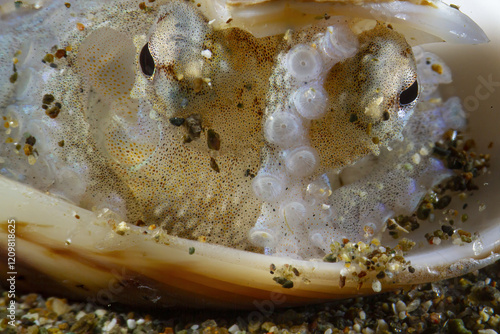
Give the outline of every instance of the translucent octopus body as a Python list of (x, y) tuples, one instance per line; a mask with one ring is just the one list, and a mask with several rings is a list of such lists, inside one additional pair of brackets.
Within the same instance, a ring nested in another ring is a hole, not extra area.
[[(431, 153), (435, 142), (450, 128), (457, 130), (465, 128), (465, 115), (456, 97), (443, 102), (436, 91), (438, 84), (451, 82), (450, 71), (439, 57), (411, 46), (391, 24), (325, 15), (315, 26), (305, 26), (262, 37), (237, 27), (225, 26), (220, 17), (211, 20), (205, 7), (182, 1), (157, 1), (152, 6), (127, 2), (112, 3), (103, 15), (97, 7), (75, 4), (68, 8), (56, 0), (36, 15), (44, 24), (30, 29), (2, 23), (11, 33), (2, 37), (1, 62), (11, 64), (0, 67), (0, 107), (9, 128), (2, 132), (1, 174), (62, 198), (114, 222), (160, 229), (168, 235), (241, 249), (299, 259), (320, 259), (330, 252), (332, 243), (347, 240), (368, 242), (381, 236), (387, 218), (413, 213), (426, 193), (451, 173)], [(53, 21), (44, 17), (53, 9)], [(12, 70), (11, 57), (15, 57), (15, 74)], [(36, 38), (28, 38), (34, 29)]]
[[(46, 164), (53, 174), (42, 176), (51, 191), (54, 186), (48, 178), (65, 177), (61, 170), (82, 175), (88, 184), (77, 187), (81, 193), (71, 193), (78, 204), (91, 208), (110, 208), (126, 221), (160, 225), (174, 235), (191, 238), (207, 237), (207, 241), (248, 249), (247, 231), (260, 219), (250, 235), (256, 246), (265, 246), (279, 253), (311, 256), (328, 249), (328, 243), (341, 237), (358, 238), (367, 224), (372, 223), (378, 228), (393, 214), (409, 214), (432, 183), (421, 184), (416, 176), (429, 167), (426, 159), (414, 170), (363, 180), (357, 185), (338, 187), (335, 173), (341, 168), (402, 138), (402, 131), (417, 102), (418, 88), (404, 105), (399, 102), (400, 94), (416, 83), (416, 65), (410, 47), (400, 35), (381, 25), (365, 32), (358, 39), (347, 25), (332, 18), (332, 25), (259, 39), (239, 29), (214, 30), (194, 6), (173, 1), (158, 10), (158, 14), (143, 14), (147, 19), (156, 18), (148, 36), (137, 35), (135, 40), (107, 24), (87, 35), (74, 55), (62, 60), (68, 71), (77, 70), (84, 76), (74, 77), (67, 74), (47, 73), (56, 76), (37, 94), (40, 102), (43, 94), (50, 94), (63, 104), (63, 113), (53, 120), (45, 119), (45, 126), (55, 139), (42, 150), (42, 138), (29, 127), (18, 133), (28, 132), (38, 140), (38, 162), (31, 168)], [(403, 165), (408, 162), (395, 155), (384, 164), (385, 170), (398, 171), (392, 159)], [(286, 251), (297, 238), (303, 239), (302, 248)], [(363, 193), (366, 199), (353, 206), (348, 203)], [(76, 159), (81, 172), (66, 162), (69, 157)], [(392, 202), (390, 192), (401, 193), (398, 204)], [(183, 125), (171, 124), (170, 119), (185, 120)], [(385, 211), (368, 214), (377, 205)], [(330, 194), (318, 200), (318, 191)], [(414, 155), (422, 146), (415, 141)], [(376, 184), (381, 190), (372, 189), (366, 184)], [(64, 139), (64, 147), (53, 146)], [(58, 45), (74, 43), (61, 40)], [(152, 66), (152, 74), (144, 66)], [(13, 160), (27, 160), (21, 156)]]

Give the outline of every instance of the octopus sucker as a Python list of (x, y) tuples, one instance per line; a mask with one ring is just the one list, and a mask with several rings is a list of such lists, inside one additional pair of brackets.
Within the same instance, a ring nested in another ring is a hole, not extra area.
[[(0, 8), (0, 112), (4, 124), (0, 132), (0, 230), (1, 278), (14, 269), (7, 267), (8, 247), (15, 247), (17, 273), (23, 277), (22, 286), (104, 304), (121, 303), (150, 307), (222, 307), (249, 308), (280, 293), (279, 306), (294, 306), (396, 289), (410, 285), (460, 275), (497, 261), (500, 251), (498, 211), (491, 202), (498, 194), (494, 173), (498, 155), (490, 151), (495, 136), (473, 123), (487, 114), (489, 124), (499, 117), (480, 110), (469, 114), (471, 103), (485, 99), (453, 93), (452, 71), (441, 54), (428, 51), (424, 43), (444, 41), (450, 44), (478, 44), (489, 40), (479, 26), (462, 12), (439, 1), (267, 1), (203, 1), (199, 3), (170, 0), (139, 4), (133, 1), (114, 1), (101, 4), (86, 0), (68, 6), (57, 0), (2, 4)], [(484, 94), (498, 85), (494, 78), (481, 76)], [(472, 193), (479, 210), (471, 213), (462, 202)], [(475, 178), (485, 185), (476, 193)]]

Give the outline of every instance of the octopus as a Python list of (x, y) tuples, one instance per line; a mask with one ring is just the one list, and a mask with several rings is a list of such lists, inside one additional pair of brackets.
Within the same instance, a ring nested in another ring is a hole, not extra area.
[[(53, 0), (5, 2), (0, 8), (2, 36), (0, 50), (0, 111), (4, 124), (0, 132), (1, 234), (10, 235), (0, 241), (2, 258), (17, 254), (18, 261), (1, 272), (21, 273), (31, 290), (39, 281), (41, 290), (108, 304), (114, 302), (160, 306), (252, 307), (278, 292), (290, 306), (388, 290), (411, 284), (459, 275), (496, 261), (499, 252), (498, 223), (486, 223), (473, 235), (458, 223), (442, 229), (449, 237), (430, 233), (444, 224), (411, 229), (403, 225), (426, 210), (424, 206), (448, 201), (436, 196), (436, 187), (456, 175), (440, 154), (446, 135), (454, 143), (467, 129), (467, 115), (459, 97), (442, 95), (439, 86), (451, 83), (451, 70), (438, 55), (425, 50), (420, 44), (441, 41), (462, 44), (484, 43), (488, 38), (470, 18), (440, 1), (332, 1), (320, 2), (278, 1), (203, 1), (159, 0), (155, 1), (65, 2)], [(424, 260), (425, 254), (461, 249), (447, 259)], [(410, 236), (397, 238), (394, 227)]]

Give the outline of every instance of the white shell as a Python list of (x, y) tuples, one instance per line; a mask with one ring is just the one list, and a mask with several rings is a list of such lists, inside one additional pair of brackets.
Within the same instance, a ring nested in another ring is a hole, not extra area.
[[(305, 261), (246, 252), (169, 236), (159, 231), (144, 236), (143, 228), (114, 225), (106, 218), (0, 176), (0, 252), (2, 260), (0, 277), (3, 281), (9, 271), (6, 267), (8, 222), (15, 221), (17, 271), (28, 277), (28, 290), (33, 282), (44, 288), (46, 292), (62, 294), (104, 304), (119, 302), (148, 307), (197, 306), (243, 308), (254, 307), (256, 302), (270, 300), (278, 305), (275, 298), (279, 292), (279, 306), (317, 303), (333, 299), (373, 293), (371, 285), (358, 286), (349, 280), (343, 288), (339, 288), (339, 278), (344, 268), (343, 264)], [(418, 247), (407, 257), (416, 271), (412, 274), (403, 272), (394, 277), (392, 284), (382, 284), (382, 292), (423, 282), (433, 281), (463, 274), (492, 263), (500, 258), (500, 207), (498, 203), (500, 196), (500, 156), (497, 142), (500, 113), (490, 111), (489, 106), (500, 109), (500, 94), (490, 93), (487, 99), (478, 98), (477, 91), (488, 92), (478, 77), (487, 78), (491, 74), (494, 81), (500, 79), (500, 69), (497, 58), (500, 51), (499, 26), (494, 7), (499, 5), (494, 0), (481, 2), (484, 16), (478, 18), (485, 30), (490, 33), (493, 43), (464, 50), (450, 46), (433, 47), (455, 70), (455, 84), (472, 116), (470, 120), (470, 132), (475, 141), (484, 145), (494, 140), (491, 164), (491, 174), (484, 177), (484, 188), (473, 197), (476, 203), (485, 205), (487, 209), (481, 213), (476, 207), (468, 216), (479, 232), (479, 238), (475, 243), (462, 246), (450, 244), (440, 248)], [(309, 282), (297, 280), (293, 289), (280, 288), (272, 279), (269, 270), (271, 264), (280, 267), (286, 264), (295, 266)], [(438, 36), (470, 43), (485, 40), (480, 32), (465, 39), (445, 28), (438, 31)], [(456, 13), (446, 9), (446, 15), (429, 20), (448, 27)], [(398, 8), (374, 4), (373, 8), (387, 14)], [(411, 15), (434, 15), (434, 9), (423, 8)], [(477, 5), (463, 1), (454, 1), (463, 3), (463, 11), (476, 9)], [(272, 190), (271, 197), (260, 196), (264, 199), (275, 200), (280, 192)], [(290, 137), (285, 141), (275, 140), (278, 145), (289, 146)], [(310, 237), (319, 244), (323, 242), (314, 233)], [(277, 137), (272, 133), (266, 135), (271, 142)], [(226, 15), (229, 11), (222, 5), (221, 15)], [(428, 26), (426, 30), (434, 33), (435, 26)], [(461, 18), (468, 26), (472, 21)], [(299, 4), (309, 9), (308, 3)], [(24, 283), (18, 280), (19, 289)], [(195, 253), (189, 255), (191, 247)], [(241, 11), (238, 16), (249, 12)], [(405, 20), (398, 17), (397, 22)]]

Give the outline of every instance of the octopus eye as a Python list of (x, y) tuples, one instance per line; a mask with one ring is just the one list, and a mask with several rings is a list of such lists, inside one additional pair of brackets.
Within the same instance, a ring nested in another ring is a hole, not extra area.
[(149, 77), (153, 75), (154, 74), (155, 66), (154, 60), (149, 50), (148, 43), (146, 43), (142, 49), (140, 54), (139, 61), (142, 70), (145, 75)]
[(399, 99), (402, 106), (410, 104), (416, 100), (419, 94), (418, 83), (416, 79), (413, 84), (403, 91), (400, 95)]

